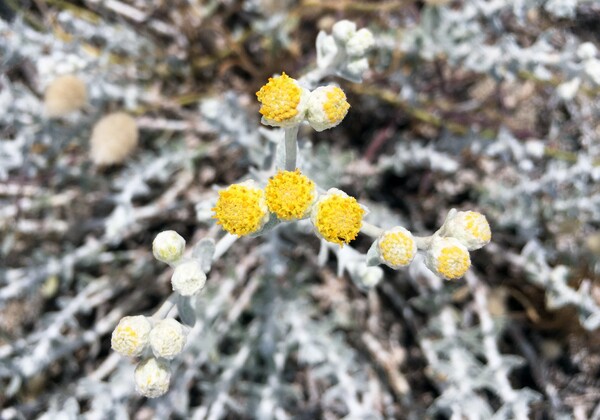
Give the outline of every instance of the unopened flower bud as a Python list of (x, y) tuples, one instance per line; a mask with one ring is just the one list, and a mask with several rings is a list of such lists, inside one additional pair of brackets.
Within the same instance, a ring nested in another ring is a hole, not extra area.
[(346, 43), (356, 32), (356, 24), (348, 20), (341, 20), (334, 24), (332, 28), (332, 34), (336, 40), (342, 43)]
[(307, 119), (312, 128), (319, 132), (336, 126), (341, 123), (350, 108), (343, 90), (336, 86), (322, 86), (311, 92), (308, 101), (308, 106)]
[(182, 257), (185, 250), (186, 240), (177, 233), (177, 232), (170, 230), (159, 233), (154, 240), (152, 246), (153, 254), (156, 259), (162, 262), (169, 264), (174, 263)]
[(155, 356), (171, 360), (177, 355), (181, 353), (186, 342), (186, 332), (184, 326), (174, 319), (169, 318), (159, 321), (152, 329), (149, 338), (150, 345)]
[(585, 42), (579, 45), (576, 53), (579, 59), (584, 60), (586, 60), (594, 58), (598, 52), (596, 47), (593, 43), (589, 42)]
[(584, 71), (596, 85), (600, 85), (600, 60), (593, 58), (586, 60), (584, 67)]
[(410, 231), (402, 227), (398, 226), (384, 232), (377, 240), (377, 248), (382, 262), (392, 268), (397, 269), (409, 265), (414, 258), (417, 252), (417, 246), (414, 238)]
[(472, 211), (459, 211), (451, 218), (446, 222), (445, 229), (445, 236), (456, 238), (471, 251), (481, 248), (490, 242), (491, 238), (491, 230), (489, 225), (485, 216), (480, 213)]
[(140, 356), (143, 352), (147, 345), (149, 340), (149, 336), (152, 326), (148, 319), (144, 316), (129, 316), (122, 318), (112, 334), (111, 341), (111, 346), (113, 350), (125, 356), (134, 357)]
[(175, 269), (171, 281), (173, 290), (183, 296), (192, 296), (202, 290), (206, 282), (206, 274), (202, 271), (200, 263), (196, 260), (191, 260), (179, 264)]
[(450, 280), (458, 279), (462, 277), (470, 267), (471, 263), (468, 249), (456, 238), (442, 237), (436, 237), (432, 242), (431, 246), (426, 255), (426, 266), (437, 275), (445, 279)]
[(362, 28), (353, 35), (351, 37), (346, 44), (346, 50), (349, 56), (363, 56), (371, 48), (372, 48), (375, 42), (372, 32), (366, 28)]
[(170, 370), (167, 363), (154, 358), (150, 358), (139, 363), (135, 370), (134, 377), (137, 391), (142, 395), (148, 398), (155, 398), (163, 395), (168, 391), (170, 382)]
[(361, 58), (349, 62), (346, 67), (347, 71), (353, 75), (357, 77), (362, 77), (363, 73), (369, 69), (369, 63), (367, 58)]

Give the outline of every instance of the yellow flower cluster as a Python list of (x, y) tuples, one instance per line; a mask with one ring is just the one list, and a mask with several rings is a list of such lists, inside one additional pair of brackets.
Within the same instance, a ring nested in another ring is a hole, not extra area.
[(365, 211), (359, 204), (356, 199), (337, 189), (330, 189), (326, 195), (318, 200), (313, 209), (311, 219), (316, 230), (319, 235), (326, 240), (341, 245), (346, 244), (356, 238), (362, 226), (362, 219)]
[(294, 171), (280, 171), (274, 176), (270, 178), (265, 189), (266, 199), (267, 205), (270, 211), (276, 215), (279, 219), (287, 221), (297, 219), (301, 219), (307, 216), (316, 197), (316, 190), (314, 182), (301, 173), (298, 168)]
[(242, 184), (234, 184), (221, 191), (216, 205), (213, 209), (215, 220), (229, 233), (241, 236), (258, 232), (270, 218), (269, 211), (273, 213), (279, 220), (288, 221), (301, 219), (310, 216), (313, 224), (318, 235), (328, 241), (342, 245), (356, 238), (362, 225), (362, 218), (365, 211), (354, 198), (337, 189), (332, 189), (317, 201), (316, 185), (297, 169), (293, 171), (280, 171), (270, 179), (264, 191), (247, 182)]
[(232, 234), (242, 236), (254, 233), (261, 229), (268, 220), (269, 216), (268, 209), (266, 204), (264, 191), (256, 186), (251, 182), (244, 182), (246, 183), (234, 184), (219, 192), (219, 197), (215, 207), (212, 209), (215, 213), (213, 217), (217, 220), (217, 224), (221, 225), (223, 229)]

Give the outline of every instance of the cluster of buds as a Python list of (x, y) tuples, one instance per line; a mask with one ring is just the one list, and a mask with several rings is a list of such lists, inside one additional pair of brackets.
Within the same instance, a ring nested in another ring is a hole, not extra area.
[(318, 35), (317, 42), (317, 64), (320, 69), (331, 69), (341, 76), (352, 81), (358, 82), (362, 81), (362, 75), (370, 67), (366, 56), (368, 52), (375, 44), (375, 40), (371, 31), (366, 28), (357, 29), (356, 23), (346, 20), (342, 20), (333, 25), (331, 34), (327, 34), (323, 31)]
[[(169, 387), (170, 377), (169, 362), (183, 351), (186, 341), (189, 328), (172, 318), (161, 319), (161, 315), (157, 313), (154, 318), (141, 315), (123, 317), (112, 334), (111, 345), (114, 350), (122, 355), (141, 359), (136, 368), (134, 377), (137, 390), (141, 394), (149, 398), (158, 397), (166, 393)], [(153, 243), (152, 249), (154, 257), (160, 261), (175, 267), (171, 280), (172, 288), (178, 294), (185, 297), (193, 296), (203, 290), (206, 280), (206, 275), (198, 259), (187, 259), (183, 257), (186, 245), (186, 240), (174, 231), (163, 231), (157, 235)]]
[(318, 132), (337, 126), (344, 119), (350, 106), (346, 100), (346, 96), (340, 88), (334, 85), (323, 86), (311, 91), (300, 85), (298, 81), (290, 77), (284, 72), (280, 76), (272, 77), (256, 94), (259, 101), (262, 105), (260, 109), (263, 124), (286, 128), (297, 126), (305, 120)]
[(204, 287), (207, 279), (206, 274), (202, 268), (201, 263), (196, 258), (188, 259), (183, 258), (186, 243), (184, 238), (174, 231), (163, 231), (157, 235), (153, 243), (153, 254), (156, 259), (175, 267), (171, 280), (172, 290), (182, 296), (189, 297), (198, 294)]
[(451, 210), (448, 215), (442, 227), (430, 237), (414, 237), (411, 232), (403, 227), (396, 227), (382, 232), (374, 243), (368, 254), (368, 265), (384, 264), (394, 269), (398, 269), (409, 265), (421, 249), (425, 254), (426, 266), (437, 275), (448, 280), (462, 278), (471, 265), (470, 252), (481, 248), (491, 241), (491, 230), (486, 218), (480, 213), (472, 211), (461, 211)]
[(134, 376), (136, 387), (139, 393), (149, 398), (158, 397), (166, 393), (169, 387), (170, 377), (169, 361), (181, 353), (186, 342), (187, 328), (174, 319), (155, 320), (141, 315), (123, 317), (111, 335), (111, 346), (113, 350), (124, 356), (138, 358), (142, 358), (135, 370)]

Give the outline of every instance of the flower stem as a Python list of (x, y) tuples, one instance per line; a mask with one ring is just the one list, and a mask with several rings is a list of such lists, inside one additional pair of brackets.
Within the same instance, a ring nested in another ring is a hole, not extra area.
[(215, 261), (223, 255), (226, 254), (225, 253), (238, 238), (238, 236), (229, 234), (228, 233), (224, 236), (216, 243), (215, 252), (213, 256), (213, 261)]
[(422, 237), (414, 236), (414, 238), (416, 243), (419, 250), (427, 251), (430, 247), (434, 237), (433, 235), (431, 236)]
[(361, 232), (368, 236), (375, 238), (379, 237), (384, 231), (383, 229), (375, 225), (363, 221), (362, 223)]
[(152, 316), (155, 320), (159, 320), (164, 319), (175, 305), (178, 298), (178, 293), (177, 295), (174, 291), (161, 306)]
[(284, 142), (285, 148), (285, 165), (284, 169), (287, 171), (293, 171), (296, 169), (297, 151), (297, 136), (299, 128), (299, 125), (295, 125), (295, 126), (285, 129), (285, 138)]

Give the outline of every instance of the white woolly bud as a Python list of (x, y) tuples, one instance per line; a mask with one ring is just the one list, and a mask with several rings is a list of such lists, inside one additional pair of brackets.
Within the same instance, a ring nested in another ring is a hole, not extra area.
[(584, 69), (586, 73), (592, 80), (596, 85), (600, 85), (600, 60), (594, 58), (590, 58), (592, 59), (587, 60), (584, 65)]
[(576, 53), (578, 58), (582, 60), (587, 60), (595, 57), (597, 53), (597, 49), (596, 47), (593, 43), (589, 42), (583, 42), (578, 48)]
[(50, 83), (45, 92), (44, 99), (44, 112), (47, 117), (54, 118), (61, 117), (80, 109), (87, 103), (87, 91), (85, 83), (78, 77), (71, 75), (65, 75), (55, 79)]
[(176, 267), (171, 280), (173, 290), (182, 295), (183, 296), (191, 296), (196, 294), (204, 287), (206, 280), (206, 274), (202, 271), (200, 263), (195, 260), (192, 260), (181, 263)]
[(344, 93), (338, 86), (323, 86), (316, 89), (311, 92), (308, 101), (308, 106), (307, 119), (310, 125), (318, 132), (337, 126), (343, 120), (347, 113), (350, 106), (347, 101)]
[(351, 37), (346, 44), (346, 51), (348, 55), (353, 56), (363, 56), (371, 48), (372, 48), (375, 42), (374, 37), (371, 31), (366, 28), (362, 28), (353, 35)]
[(348, 72), (357, 77), (362, 77), (363, 73), (369, 69), (369, 63), (367, 58), (361, 58), (356, 60), (351, 61), (347, 64), (346, 68)]
[(170, 264), (174, 263), (182, 257), (185, 250), (186, 240), (174, 231), (170, 230), (161, 232), (157, 235), (153, 242), (152, 247), (154, 257), (158, 260), (165, 263)]
[(565, 101), (573, 99), (577, 93), (581, 84), (581, 80), (578, 76), (568, 81), (560, 84), (557, 88), (557, 93), (560, 98)]
[(381, 262), (387, 265), (391, 268), (396, 269), (409, 265), (417, 254), (417, 245), (412, 233), (403, 227), (398, 226), (384, 232), (377, 240), (377, 249)]
[(426, 255), (426, 264), (429, 269), (437, 275), (448, 280), (458, 279), (464, 276), (471, 264), (469, 251), (458, 239), (445, 237), (435, 237)]
[(121, 163), (128, 157), (138, 144), (138, 130), (135, 120), (128, 114), (121, 112), (106, 115), (94, 125), (90, 141), (91, 145), (91, 157), (94, 163), (98, 165), (109, 165)]
[(177, 355), (181, 353), (186, 342), (186, 332), (184, 326), (174, 319), (170, 318), (159, 321), (152, 329), (149, 337), (150, 345), (155, 356), (171, 360)]
[(122, 318), (112, 334), (111, 339), (111, 346), (113, 350), (125, 356), (134, 357), (140, 356), (146, 348), (149, 340), (149, 336), (152, 326), (148, 319), (144, 316), (129, 316)]
[(459, 211), (445, 223), (444, 230), (445, 236), (456, 238), (471, 251), (481, 248), (490, 242), (491, 238), (491, 230), (488, 222), (485, 216), (480, 213), (472, 211)]
[(332, 28), (332, 34), (336, 40), (342, 43), (346, 43), (356, 32), (356, 24), (348, 20), (341, 20), (334, 24)]
[(369, 288), (375, 287), (382, 280), (384, 276), (383, 270), (379, 267), (366, 266), (363, 262), (357, 264), (356, 273), (360, 279), (361, 282), (364, 287)]
[(154, 358), (150, 358), (139, 363), (135, 370), (134, 376), (136, 389), (140, 394), (148, 398), (155, 398), (163, 395), (168, 391), (171, 377), (169, 366), (166, 362), (158, 360)]

